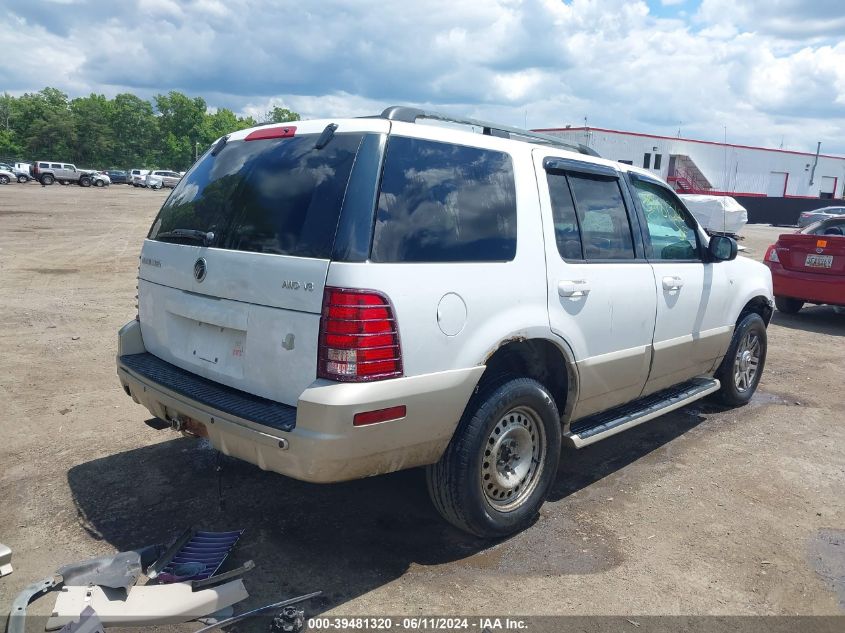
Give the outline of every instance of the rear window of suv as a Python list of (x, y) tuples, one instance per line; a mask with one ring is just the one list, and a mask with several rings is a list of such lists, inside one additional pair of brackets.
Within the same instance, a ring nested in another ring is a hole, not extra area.
[(282, 139), (228, 142), (215, 156), (213, 151), (208, 151), (180, 182), (163, 206), (149, 234), (149, 239), (197, 245), (196, 239), (165, 236), (176, 229), (196, 230), (215, 234), (209, 246), (244, 251), (317, 258), (330, 258), (347, 183), (363, 134), (337, 134), (321, 150), (314, 147), (319, 135), (305, 135)]
[(376, 214), (371, 260), (377, 262), (433, 262), (510, 261), (515, 257), (517, 224), (516, 197), (512, 160), (506, 153), (446, 143), (403, 137), (391, 136), (388, 144)]

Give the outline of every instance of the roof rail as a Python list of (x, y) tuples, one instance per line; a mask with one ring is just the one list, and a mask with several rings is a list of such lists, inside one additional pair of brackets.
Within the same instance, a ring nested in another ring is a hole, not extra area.
[(548, 145), (562, 148), (579, 153), (596, 157), (601, 157), (596, 151), (582, 144), (567, 142), (558, 137), (469, 118), (456, 117), (412, 107), (400, 106), (392, 106), (385, 109), (379, 117), (387, 120), (414, 123), (419, 119), (428, 119), (482, 128), (482, 134), (487, 135)]

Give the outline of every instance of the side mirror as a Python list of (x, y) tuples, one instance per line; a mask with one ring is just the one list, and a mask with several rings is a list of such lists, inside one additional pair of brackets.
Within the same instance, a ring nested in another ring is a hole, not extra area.
[(711, 260), (715, 262), (735, 260), (738, 250), (737, 242), (733, 238), (721, 235), (712, 235), (708, 245), (708, 250)]

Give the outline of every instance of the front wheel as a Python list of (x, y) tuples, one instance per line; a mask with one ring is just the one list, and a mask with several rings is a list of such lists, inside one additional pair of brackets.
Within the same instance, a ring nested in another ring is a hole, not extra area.
[(470, 402), (446, 451), (437, 463), (427, 467), (427, 485), (433, 503), (443, 517), (458, 528), (478, 536), (488, 538), (501, 537), (521, 530), (534, 519), (555, 477), (560, 456), (561, 440), (560, 418), (555, 403), (545, 387), (533, 379), (517, 378), (484, 387)]
[(728, 406), (740, 406), (749, 402), (759, 383), (765, 364), (767, 348), (767, 334), (765, 322), (759, 314), (751, 313), (741, 319), (736, 328), (726, 354), (716, 374), (721, 383), (721, 387), (713, 396), (720, 402)]
[(9, 184), (10, 180), (10, 178), (4, 174), (0, 174), (0, 184), (4, 185)]
[(804, 304), (803, 300), (792, 298), (775, 296), (775, 304), (778, 310), (786, 314), (795, 314), (800, 311)]

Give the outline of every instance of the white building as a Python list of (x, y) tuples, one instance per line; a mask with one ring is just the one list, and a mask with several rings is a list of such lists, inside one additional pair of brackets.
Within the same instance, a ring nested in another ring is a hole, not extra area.
[(730, 195), (736, 197), (818, 198), (845, 198), (845, 157), (757, 147), (654, 135), (588, 127), (567, 127), (540, 130), (536, 131), (565, 138), (569, 141), (583, 144), (597, 151), (602, 157), (650, 169), (673, 185), (678, 192)]

